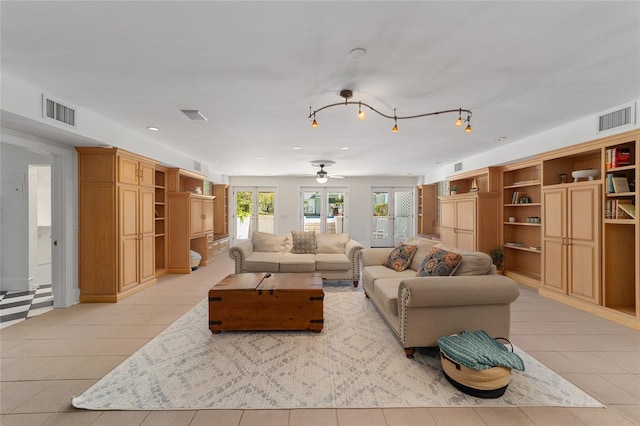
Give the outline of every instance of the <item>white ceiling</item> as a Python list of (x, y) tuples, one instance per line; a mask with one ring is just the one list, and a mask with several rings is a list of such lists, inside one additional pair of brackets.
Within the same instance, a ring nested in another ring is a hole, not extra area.
[[(213, 166), (216, 172), (228, 175), (301, 174), (317, 171), (308, 162), (322, 158), (337, 162), (329, 171), (345, 176), (422, 174), (437, 163), (449, 163), (640, 98), (640, 2), (559, 2), (445, 1), (306, 2), (70, 1), (1, 1), (1, 71), (81, 108), (91, 111)], [(311, 129), (308, 110), (341, 100), (338, 94), (344, 87), (354, 90), (354, 96), (387, 114), (410, 115), (448, 109), (467, 108), (473, 111), (471, 135), (452, 125), (458, 114), (399, 121), (400, 133), (389, 132), (394, 122), (371, 113), (363, 123), (356, 119), (357, 107), (336, 107), (318, 113), (319, 128)], [(208, 121), (189, 121), (179, 109), (199, 109)], [(348, 53), (355, 48), (365, 48), (368, 54), (359, 61), (349, 60)], [(146, 126), (158, 126), (161, 130), (151, 135)]]

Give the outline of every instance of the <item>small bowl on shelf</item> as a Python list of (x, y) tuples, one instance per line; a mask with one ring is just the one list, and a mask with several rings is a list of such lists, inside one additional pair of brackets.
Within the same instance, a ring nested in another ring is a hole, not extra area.
[(596, 177), (599, 175), (599, 171), (596, 169), (587, 169), (585, 170), (577, 170), (572, 172), (572, 177), (574, 178), (574, 182), (578, 182), (580, 178), (586, 178), (590, 181), (591, 181)]

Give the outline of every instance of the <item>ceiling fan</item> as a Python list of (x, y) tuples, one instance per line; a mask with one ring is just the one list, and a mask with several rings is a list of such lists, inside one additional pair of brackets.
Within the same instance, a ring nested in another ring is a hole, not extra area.
[(320, 170), (315, 174), (317, 183), (326, 183), (329, 178), (335, 178), (342, 179), (344, 176), (333, 175), (327, 174), (329, 173), (323, 169), (335, 164), (335, 162), (330, 160), (316, 160), (309, 163), (315, 167), (320, 167)]

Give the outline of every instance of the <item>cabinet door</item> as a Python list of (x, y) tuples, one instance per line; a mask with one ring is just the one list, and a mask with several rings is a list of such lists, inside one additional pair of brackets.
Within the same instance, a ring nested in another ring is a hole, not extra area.
[(154, 227), (155, 223), (154, 216), (154, 188), (139, 188), (139, 230), (140, 236), (139, 247), (140, 251), (138, 256), (139, 260), (139, 274), (138, 281), (142, 283), (154, 278), (155, 274), (155, 231)]
[[(475, 232), (476, 226), (476, 199), (458, 200), (456, 206), (456, 229), (465, 231)], [(471, 250), (475, 249), (475, 244), (473, 249), (472, 247)]]
[(138, 203), (138, 187), (122, 186), (119, 191), (120, 231), (120, 251), (119, 255), (120, 265), (120, 274), (119, 293), (138, 284), (138, 246), (139, 242)]
[(441, 201), (441, 227), (450, 228), (456, 228), (456, 205), (455, 201), (451, 200)]
[(600, 257), (599, 253), (600, 231), (600, 185), (594, 185), (568, 189), (568, 229), (569, 245), (568, 255), (569, 275), (568, 279), (570, 295), (598, 304), (600, 300)]
[(150, 163), (141, 162), (138, 164), (139, 178), (139, 185), (143, 186), (154, 187), (155, 185), (155, 166)]
[(543, 262), (542, 266), (543, 282), (543, 287), (565, 294), (567, 293), (567, 272), (566, 219), (567, 215), (566, 200), (566, 188), (558, 188), (560, 189), (544, 190), (543, 195)]
[(204, 227), (203, 232), (213, 232), (214, 228), (214, 205), (213, 200), (203, 200)]
[(199, 198), (190, 198), (190, 216), (191, 236), (198, 236), (203, 234), (204, 230), (204, 222), (203, 218), (204, 214), (204, 207), (203, 200)]
[(139, 170), (138, 161), (134, 159), (129, 158), (125, 156), (118, 156), (118, 182), (123, 183), (137, 185), (138, 183)]
[(452, 247), (455, 247), (457, 243), (456, 241), (456, 237), (455, 230), (452, 228), (441, 228), (440, 234), (441, 238), (441, 242), (445, 245)]
[(456, 235), (456, 239), (457, 239), (455, 247), (462, 250), (476, 250), (476, 243), (475, 232), (470, 232), (457, 230)]

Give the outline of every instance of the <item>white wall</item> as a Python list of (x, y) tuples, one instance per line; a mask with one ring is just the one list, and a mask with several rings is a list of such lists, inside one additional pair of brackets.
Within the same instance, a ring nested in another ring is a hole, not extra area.
[[(325, 184), (318, 184), (313, 177), (229, 177), (230, 190), (230, 198), (235, 187), (268, 186), (277, 187), (276, 212), (276, 233), (282, 234), (301, 229), (300, 207), (299, 202), (301, 187), (346, 187), (348, 191), (347, 202), (347, 207), (348, 232), (352, 238), (366, 246), (370, 246), (371, 214), (371, 188), (380, 186), (403, 187), (415, 188), (419, 182), (419, 177), (381, 177), (363, 177), (339, 179), (331, 179)], [(230, 199), (230, 219), (234, 214), (233, 209), (234, 201)]]
[(454, 172), (454, 164), (461, 161), (463, 165), (463, 172), (471, 171), (490, 166), (505, 164), (557, 149), (586, 142), (640, 128), (640, 123), (638, 107), (640, 102), (637, 98), (635, 112), (636, 119), (635, 123), (605, 132), (597, 133), (597, 119), (604, 111), (592, 116), (586, 117), (540, 133), (506, 144), (496, 142), (497, 148), (482, 153), (478, 155), (460, 159), (452, 163), (425, 171), (424, 183), (431, 183), (441, 181), (458, 172)]

